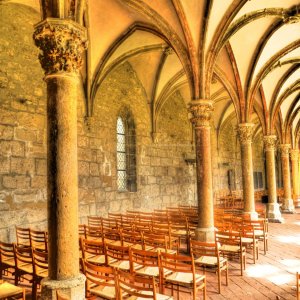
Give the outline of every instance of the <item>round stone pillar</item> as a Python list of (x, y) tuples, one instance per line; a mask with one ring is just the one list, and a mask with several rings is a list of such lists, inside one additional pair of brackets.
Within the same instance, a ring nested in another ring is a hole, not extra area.
[(258, 215), (255, 210), (254, 187), (253, 172), (252, 149), (252, 141), (253, 129), (254, 125), (251, 123), (242, 123), (238, 125), (238, 134), (240, 142), (241, 148), (241, 154), (242, 176), (243, 189), (244, 209), (244, 214), (249, 216), (250, 219), (257, 219)]
[(85, 29), (73, 21), (49, 18), (35, 25), (34, 39), (36, 45), (41, 51), (39, 58), (42, 66), (45, 71), (45, 81), (47, 85), (47, 163), (48, 226), (49, 244), (49, 277), (42, 280), (42, 299), (56, 299), (58, 294), (62, 298), (78, 300), (85, 299), (85, 292), (84, 288), (85, 278), (79, 271), (78, 222), (78, 178), (77, 155), (77, 100), (80, 80), (79, 70), (82, 65), (81, 54), (86, 47), (86, 34)]
[(291, 146), (290, 144), (282, 144), (280, 145), (281, 155), (282, 168), (283, 184), (284, 192), (282, 210), (285, 213), (293, 213), (294, 211), (294, 206), (293, 201), (291, 195), (291, 187), (290, 172), (289, 153)]
[(266, 160), (266, 168), (268, 187), (268, 195), (267, 214), (267, 218), (272, 222), (282, 222), (281, 211), (280, 213), (279, 205), (277, 201), (276, 178), (275, 158), (275, 154), (277, 137), (274, 135), (264, 136), (264, 141)]
[(292, 167), (292, 177), (293, 195), (294, 204), (296, 207), (300, 207), (299, 179), (299, 150), (297, 149), (292, 149), (290, 152), (291, 161)]
[(196, 156), (197, 193), (198, 199), (198, 216), (199, 214), (198, 226), (195, 231), (196, 239), (200, 241), (210, 242), (214, 241), (214, 228), (213, 205), (212, 175), (211, 148), (211, 141), (210, 124), (213, 108), (213, 102), (209, 100), (204, 100), (194, 100), (189, 103), (189, 110), (192, 116), (191, 121), (194, 127), (195, 132)]

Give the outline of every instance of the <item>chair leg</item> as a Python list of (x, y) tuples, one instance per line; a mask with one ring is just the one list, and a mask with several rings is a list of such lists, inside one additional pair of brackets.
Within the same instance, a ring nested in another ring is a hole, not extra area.
[(221, 294), (221, 271), (219, 267), (218, 268), (218, 272), (217, 270), (218, 278), (218, 293)]

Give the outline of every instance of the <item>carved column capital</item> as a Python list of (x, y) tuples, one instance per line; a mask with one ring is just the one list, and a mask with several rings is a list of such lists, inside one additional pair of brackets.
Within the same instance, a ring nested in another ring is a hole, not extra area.
[(297, 149), (291, 149), (290, 152), (290, 156), (292, 161), (298, 161), (299, 157), (299, 150)]
[(77, 73), (83, 65), (82, 53), (87, 47), (87, 40), (86, 29), (77, 23), (71, 20), (65, 20), (51, 18), (47, 18), (35, 26), (33, 37), (35, 44), (41, 51), (39, 58), (41, 65), (44, 70), (46, 75), (66, 72), (70, 73), (73, 72)]
[(281, 144), (280, 146), (281, 156), (284, 157), (289, 157), (289, 154), (291, 146), (290, 144)]
[(277, 143), (277, 136), (275, 135), (267, 135), (269, 136), (264, 136), (263, 140), (264, 140), (265, 151), (274, 151), (276, 149)]
[(189, 112), (191, 113), (191, 117), (190, 120), (195, 127), (195, 128), (208, 127), (210, 126), (210, 122), (214, 108), (213, 107), (213, 101), (208, 100), (204, 99), (200, 99), (198, 100), (194, 100), (189, 103)]
[(242, 123), (238, 125), (238, 129), (237, 130), (241, 145), (251, 144), (252, 143), (252, 139), (254, 127), (254, 124), (250, 123)]

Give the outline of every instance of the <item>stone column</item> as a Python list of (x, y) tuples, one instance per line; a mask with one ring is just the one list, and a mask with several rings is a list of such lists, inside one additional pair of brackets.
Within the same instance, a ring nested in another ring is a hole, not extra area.
[(292, 149), (290, 153), (292, 166), (292, 177), (293, 195), (294, 204), (296, 207), (300, 207), (300, 202), (299, 183), (299, 150), (297, 149)]
[(56, 299), (57, 294), (63, 298), (80, 300), (85, 298), (84, 284), (85, 278), (79, 271), (78, 221), (78, 178), (77, 155), (77, 96), (80, 81), (79, 70), (83, 63), (81, 54), (86, 47), (86, 34), (85, 29), (73, 21), (49, 18), (35, 25), (34, 39), (36, 45), (41, 51), (39, 58), (42, 66), (45, 71), (45, 81), (47, 85), (47, 145), (48, 221), (49, 247), (49, 277), (42, 281), (42, 299)]
[(290, 173), (289, 152), (291, 145), (289, 144), (281, 144), (280, 147), (281, 153), (282, 171), (283, 181), (284, 195), (283, 200), (282, 211), (286, 213), (293, 213), (294, 211), (294, 206), (293, 201), (291, 195), (291, 188)]
[(274, 135), (264, 136), (265, 153), (266, 157), (266, 165), (268, 188), (268, 197), (267, 214), (267, 218), (272, 222), (282, 222), (281, 211), (280, 213), (279, 205), (277, 201), (276, 178), (275, 157), (275, 153), (277, 137)]
[(210, 122), (213, 109), (213, 102), (209, 100), (204, 100), (194, 100), (189, 103), (189, 110), (192, 116), (191, 121), (194, 126), (195, 134), (196, 156), (197, 191), (198, 201), (198, 211), (199, 217), (198, 226), (195, 231), (196, 239), (200, 241), (204, 241), (209, 242), (214, 241), (214, 228), (213, 205), (212, 175), (211, 146)]
[(238, 135), (240, 140), (241, 150), (242, 179), (243, 187), (244, 210), (244, 214), (249, 216), (250, 219), (257, 219), (258, 215), (255, 210), (254, 187), (253, 172), (252, 149), (252, 143), (253, 127), (255, 126), (251, 123), (241, 123), (238, 127)]

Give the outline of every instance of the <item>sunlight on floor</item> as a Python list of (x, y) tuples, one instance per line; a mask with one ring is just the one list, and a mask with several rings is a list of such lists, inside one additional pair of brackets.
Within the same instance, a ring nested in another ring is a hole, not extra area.
[(277, 236), (277, 238), (278, 240), (283, 243), (291, 243), (296, 245), (300, 245), (300, 234), (296, 234), (298, 235), (286, 236), (281, 236), (283, 235)]
[(300, 226), (300, 222), (295, 222), (291, 223), (294, 224)]
[(263, 265), (249, 266), (246, 270), (247, 275), (250, 277), (259, 278), (269, 276), (274, 274), (279, 273), (280, 269), (274, 266), (267, 264)]
[(259, 278), (263, 278), (277, 285), (281, 285), (290, 283), (293, 284), (295, 280), (295, 275), (287, 273), (286, 271), (282, 271), (282, 270), (276, 267), (271, 265), (266, 264), (264, 265), (250, 266), (246, 272), (249, 277)]
[(286, 266), (287, 266), (286, 270), (291, 273), (295, 273), (300, 271), (300, 259), (283, 259), (279, 262), (281, 263)]

